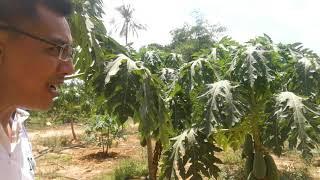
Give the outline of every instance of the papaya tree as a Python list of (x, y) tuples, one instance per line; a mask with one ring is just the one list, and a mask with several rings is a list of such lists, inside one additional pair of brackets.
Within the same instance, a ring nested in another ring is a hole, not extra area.
[(121, 131), (115, 117), (112, 117), (107, 114), (105, 115), (95, 115), (87, 126), (85, 132), (89, 138), (86, 138), (90, 141), (96, 142), (98, 146), (102, 147), (102, 152), (103, 154), (108, 156), (109, 154), (109, 150), (114, 140), (123, 137), (120, 135), (122, 135)]
[[(249, 179), (279, 179), (279, 173), (270, 153), (274, 153), (280, 156), (285, 146), (285, 142), (289, 142), (289, 148), (295, 148), (301, 151), (303, 157), (308, 161), (312, 156), (311, 150), (318, 146), (320, 141), (318, 136), (320, 128), (319, 109), (317, 104), (319, 93), (318, 87), (319, 77), (319, 57), (311, 51), (303, 48), (300, 44), (274, 44), (269, 36), (265, 35), (251, 40), (244, 44), (237, 43), (229, 38), (224, 38), (215, 44), (209, 53), (184, 65), (179, 71), (179, 75), (175, 83), (172, 96), (173, 106), (173, 126), (178, 119), (180, 126), (187, 126), (188, 130), (173, 138), (172, 146), (165, 154), (162, 178), (172, 179), (185, 178), (198, 179), (202, 177), (217, 177), (218, 168), (212, 167), (213, 162), (220, 163), (218, 159), (209, 160), (204, 156), (211, 152), (213, 158), (214, 151), (219, 151), (218, 147), (206, 148), (210, 151), (202, 151), (204, 137), (197, 139), (204, 132), (208, 139), (204, 143), (218, 141), (222, 138), (235, 149), (240, 147), (240, 143), (245, 139), (243, 152), (243, 156), (246, 160), (246, 174)], [(194, 128), (199, 128), (203, 131), (196, 132)], [(194, 145), (189, 145), (192, 141)]]
[[(110, 114), (111, 117), (116, 117), (116, 123), (120, 125), (126, 122), (129, 117), (132, 117), (135, 121), (139, 123), (139, 132), (141, 133), (142, 139), (146, 139), (148, 152), (149, 175), (151, 178), (156, 176), (157, 165), (152, 162), (158, 163), (160, 156), (153, 156), (151, 138), (155, 138), (158, 142), (156, 144), (157, 150), (168, 144), (168, 139), (170, 132), (170, 121), (168, 121), (168, 114), (159, 86), (158, 79), (153, 76), (148, 69), (144, 67), (141, 63), (132, 60), (128, 52), (131, 52), (122, 46), (111, 38), (107, 36), (106, 29), (103, 24), (102, 19), (103, 10), (102, 9), (102, 0), (74, 0), (74, 7), (75, 11), (69, 20), (74, 37), (74, 41), (76, 48), (76, 52), (74, 60), (75, 66), (78, 71), (83, 74), (80, 78), (84, 81), (86, 86), (90, 87), (94, 87), (94, 93), (91, 94), (95, 103), (94, 111), (98, 116)], [(153, 157), (157, 159), (153, 161)]]
[(158, 163), (158, 155), (153, 153), (152, 143), (151, 140), (154, 139), (157, 141), (156, 145), (157, 149), (167, 145), (171, 129), (171, 122), (170, 122), (165, 102), (161, 94), (162, 94), (159, 84), (161, 83), (156, 77), (152, 76), (150, 70), (143, 66), (142, 62), (132, 60), (131, 58), (121, 54), (112, 61), (106, 63), (105, 69), (104, 73), (100, 74), (95, 81), (97, 92), (101, 92), (104, 97), (106, 102), (104, 106), (108, 112), (114, 116), (116, 116), (120, 124), (122, 124), (127, 121), (129, 117), (132, 117), (135, 123), (139, 123), (139, 131), (147, 146), (148, 158), (149, 176), (151, 179), (155, 179), (158, 165), (153, 163)]

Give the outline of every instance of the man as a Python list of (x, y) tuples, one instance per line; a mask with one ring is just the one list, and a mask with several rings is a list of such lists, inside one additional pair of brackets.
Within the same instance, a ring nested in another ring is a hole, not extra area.
[(40, 110), (47, 110), (53, 102), (53, 98), (58, 95), (57, 88), (64, 82), (64, 77), (73, 73), (73, 65), (71, 60), (73, 51), (71, 46), (72, 40), (70, 29), (65, 17), (71, 13), (71, 3), (67, 0), (0, 0), (0, 179), (8, 180), (29, 179), (34, 179), (34, 160), (32, 156), (31, 147), (23, 123), (26, 118), (27, 120), (28, 113), (21, 109)]

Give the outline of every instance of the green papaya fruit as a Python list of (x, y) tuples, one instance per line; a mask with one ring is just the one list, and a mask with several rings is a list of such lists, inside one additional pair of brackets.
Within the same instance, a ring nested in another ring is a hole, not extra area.
[(145, 147), (147, 143), (146, 140), (146, 138), (142, 138), (144, 139), (140, 140), (140, 145), (143, 147)]
[(248, 156), (252, 154), (254, 150), (253, 141), (252, 136), (250, 134), (246, 134), (244, 144), (242, 155), (243, 156), (247, 157)]
[(247, 176), (247, 180), (257, 180), (257, 178), (255, 178), (255, 175), (254, 177), (253, 172), (250, 172), (248, 178)]
[(267, 172), (266, 177), (267, 180), (280, 180), (280, 176), (276, 165), (271, 155), (267, 154), (269, 155), (265, 155), (264, 157), (267, 168)]
[(253, 171), (252, 169), (253, 174), (256, 178), (261, 179), (265, 177), (266, 175), (267, 168), (266, 165), (264, 158), (262, 153), (258, 151), (256, 151), (254, 155), (253, 167)]
[(253, 168), (254, 154), (255, 153), (250, 153), (252, 154), (248, 156), (245, 163), (245, 167), (244, 172), (245, 170), (245, 176), (248, 177)]

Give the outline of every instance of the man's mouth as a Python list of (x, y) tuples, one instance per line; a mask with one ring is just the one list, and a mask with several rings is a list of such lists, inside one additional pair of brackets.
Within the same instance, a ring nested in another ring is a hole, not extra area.
[(57, 86), (51, 84), (50, 86), (49, 84), (49, 90), (50, 94), (54, 97), (58, 96), (58, 93), (57, 88), (58, 90)]
[(49, 87), (52, 91), (56, 91), (57, 90), (57, 86), (53, 85), (49, 85)]
[(57, 97), (59, 95), (58, 90), (59, 87), (61, 87), (59, 86), (63, 84), (63, 81), (57, 81), (49, 83), (48, 88), (48, 89), (50, 93), (50, 95), (51, 93), (53, 97)]

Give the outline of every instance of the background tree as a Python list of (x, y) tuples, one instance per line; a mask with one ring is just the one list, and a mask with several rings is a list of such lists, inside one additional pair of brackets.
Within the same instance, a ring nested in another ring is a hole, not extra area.
[[(142, 24), (137, 22), (134, 18), (134, 13), (135, 9), (129, 4), (126, 5), (124, 4), (116, 8), (116, 9), (120, 14), (123, 21), (121, 24), (120, 36), (123, 37), (125, 37), (125, 43), (126, 47), (128, 45), (128, 41), (129, 33), (131, 32), (134, 37), (134, 35), (138, 36), (138, 31), (145, 30), (146, 30), (146, 26)], [(116, 28), (116, 32), (118, 29), (119, 28)], [(119, 24), (115, 26), (120, 26)]]
[(218, 25), (212, 25), (198, 12), (194, 12), (195, 25), (191, 25), (186, 23), (180, 28), (175, 29), (170, 32), (172, 36), (172, 42), (168, 45), (171, 50), (178, 54), (182, 54), (183, 58), (188, 62), (193, 60), (192, 54), (198, 52), (202, 49), (206, 49), (211, 48), (214, 42), (216, 42), (221, 35), (226, 29), (225, 27)]

